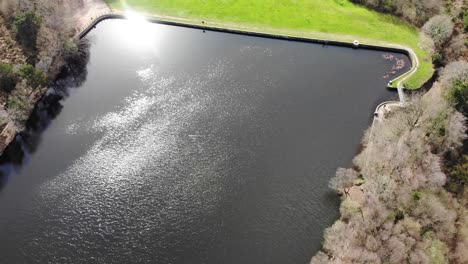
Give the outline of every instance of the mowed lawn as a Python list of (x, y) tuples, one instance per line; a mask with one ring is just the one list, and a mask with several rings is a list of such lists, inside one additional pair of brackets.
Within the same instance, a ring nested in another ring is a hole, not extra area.
[(174, 20), (178, 18), (185, 19), (190, 23), (200, 23), (204, 21), (217, 23), (217, 26), (223, 26), (231, 28), (306, 37), (313, 37), (334, 40), (351, 41), (358, 38), (362, 43), (381, 45), (398, 44), (412, 48), (419, 58), (420, 66), (416, 74), (406, 81), (405, 86), (411, 89), (418, 88), (433, 75), (433, 69), (429, 51), (424, 50), (419, 46), (420, 38), (418, 29), (395, 17), (379, 13), (354, 4), (346, 0), (125, 0), (105, 0), (112, 8), (120, 10), (127, 8), (157, 15), (171, 16)]

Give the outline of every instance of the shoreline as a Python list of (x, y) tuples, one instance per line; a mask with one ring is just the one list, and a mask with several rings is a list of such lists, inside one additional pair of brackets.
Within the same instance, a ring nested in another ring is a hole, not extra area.
[[(304, 11), (290, 10), (291, 15), (298, 11), (298, 17), (289, 19), (284, 12), (280, 14), (275, 19), (267, 17), (262, 19), (236, 13), (237, 9), (231, 10), (242, 18), (234, 19), (231, 15), (221, 16), (216, 12), (212, 14), (209, 10), (199, 6), (180, 2), (181, 12), (174, 9), (164, 9), (171, 4), (161, 3), (151, 4), (140, 0), (116, 2), (105, 0), (113, 12), (138, 12), (146, 17), (192, 25), (207, 25), (219, 28), (224, 28), (252, 32), (264, 33), (276, 35), (300, 37), (310, 39), (318, 39), (327, 41), (350, 42), (357, 40), (362, 43), (375, 46), (404, 49), (408, 51), (413, 63), (417, 68), (414, 73), (409, 71), (407, 79), (402, 76), (395, 78), (389, 86), (398, 89), (398, 82), (402, 82), (407, 90), (418, 90), (430, 80), (435, 70), (433, 66), (429, 46), (425, 45), (425, 39), (420, 33), (419, 29), (395, 16), (381, 13), (371, 9), (361, 10), (366, 8), (353, 4), (341, 6), (335, 6), (335, 4), (324, 4), (330, 7), (337, 8), (337, 14), (343, 15), (337, 22), (329, 21), (330, 17), (321, 17), (319, 11), (308, 10)], [(370, 25), (363, 25), (349, 17), (357, 12), (356, 8), (363, 12), (364, 17), (371, 16), (379, 13), (379, 18)], [(206, 5), (220, 6), (212, 2), (208, 1)], [(267, 15), (263, 11), (259, 9), (260, 15)], [(179, 6), (179, 1), (175, 1), (174, 7)], [(267, 1), (265, 5), (270, 6), (272, 1)], [(289, 7), (278, 7), (283, 11)], [(299, 24), (289, 23), (291, 19)], [(343, 31), (338, 25), (348, 29)], [(316, 21), (312, 18), (319, 19), (323, 21)], [(284, 24), (278, 22), (284, 20)], [(350, 24), (354, 27), (348, 28)], [(361, 30), (368, 27), (368, 30)], [(324, 10), (326, 14), (330, 12)], [(228, 11), (232, 9), (227, 7)], [(223, 9), (224, 14), (227, 11)]]
[[(203, 30), (249, 36), (268, 38), (281, 40), (302, 42), (316, 44), (329, 45), (357, 49), (361, 49), (392, 52), (404, 54), (408, 57), (411, 63), (410, 69), (406, 72), (396, 77), (388, 82), (387, 88), (393, 89), (397, 89), (400, 97), (400, 102), (404, 103), (403, 86), (403, 82), (408, 79), (416, 73), (419, 67), (419, 60), (416, 54), (411, 48), (394, 44), (382, 45), (362, 43), (358, 40), (354, 40), (349, 42), (342, 40), (338, 40), (296, 36), (289, 34), (282, 34), (260, 31), (242, 29), (226, 26), (222, 27), (218, 26), (210, 26), (214, 23), (208, 23), (204, 21), (201, 23), (194, 23), (189, 20), (184, 20), (175, 18), (169, 19), (152, 15), (143, 14), (144, 18), (149, 22), (158, 24)], [(100, 23), (106, 20), (115, 19), (127, 19), (126, 13), (112, 11), (93, 18), (91, 22), (76, 34), (75, 38), (80, 39), (84, 38), (88, 34)]]
[[(48, 91), (53, 88), (50, 86), (45, 86), (38, 89), (28, 96), (28, 100), (26, 104), (25, 120), (12, 120), (15, 114), (10, 113), (8, 109), (3, 109), (3, 118), (9, 119), (8, 124), (0, 130), (0, 156), (2, 156), (7, 148), (14, 142), (18, 135), (25, 131), (25, 127), (31, 118), (35, 110), (46, 95)], [(67, 17), (78, 27), (82, 27), (86, 25), (87, 21), (91, 21), (99, 12), (108, 12), (111, 10), (103, 0), (85, 0), (81, 3), (77, 4), (74, 15)], [(65, 64), (63, 61), (64, 57), (62, 52), (54, 50), (52, 46), (47, 49), (43, 50), (44, 53), (50, 52), (51, 60), (52, 61), (48, 68), (45, 72), (50, 80), (55, 81), (58, 77), (62, 68)], [(0, 13), (0, 19), (2, 22), (4, 18), (4, 14)], [(9, 53), (8, 49), (4, 52)], [(44, 24), (42, 27), (46, 27)]]

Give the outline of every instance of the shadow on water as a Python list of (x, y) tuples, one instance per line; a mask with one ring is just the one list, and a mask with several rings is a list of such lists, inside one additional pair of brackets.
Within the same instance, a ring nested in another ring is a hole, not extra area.
[(49, 126), (54, 119), (59, 115), (63, 108), (62, 101), (66, 99), (69, 95), (70, 90), (81, 86), (85, 81), (87, 77), (87, 67), (90, 55), (90, 40), (79, 40), (76, 50), (65, 55), (65, 63), (53, 84), (36, 106), (26, 124), (26, 129), (15, 137), (15, 139), (6, 149), (4, 153), (0, 157), (0, 191), (7, 185), (9, 177), (13, 170), (20, 170), (28, 161), (30, 155), (36, 152), (41, 142), (43, 133)]

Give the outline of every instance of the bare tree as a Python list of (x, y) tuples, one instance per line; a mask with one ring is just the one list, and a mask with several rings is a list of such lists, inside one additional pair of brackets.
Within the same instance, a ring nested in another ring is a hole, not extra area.
[(454, 25), (451, 19), (448, 15), (437, 15), (429, 20), (422, 28), (424, 32), (432, 38), (437, 47), (439, 47), (447, 41), (453, 32)]
[(447, 88), (452, 86), (454, 80), (464, 80), (468, 81), (468, 62), (463, 60), (459, 60), (461, 61), (457, 61), (449, 63), (441, 72), (440, 77), (440, 82), (442, 86)]
[(461, 34), (456, 37), (453, 38), (448, 49), (448, 53), (454, 58), (459, 58), (464, 55), (468, 53), (468, 49), (465, 43), (465, 38), (467, 37), (463, 34)]
[(459, 147), (463, 145), (463, 141), (467, 138), (466, 132), (465, 134), (466, 129), (467, 129), (465, 125), (466, 119), (460, 112), (454, 111), (449, 118), (449, 119), (447, 123), (446, 132), (445, 146), (449, 149), (451, 149)]
[(338, 192), (342, 192), (348, 195), (349, 189), (350, 188), (354, 185), (355, 180), (357, 180), (358, 176), (358, 175), (356, 171), (352, 169), (338, 168), (336, 172), (336, 173), (335, 177), (330, 180), (329, 185), (330, 188)]
[(366, 177), (366, 187), (365, 192), (380, 197), (384, 201), (388, 202), (392, 200), (395, 196), (395, 191), (398, 187), (394, 179), (389, 175), (378, 174), (371, 177)]
[[(440, 193), (438, 195), (432, 194), (426, 194), (418, 201), (416, 206), (411, 212), (414, 217), (418, 219), (419, 223), (423, 226), (430, 227), (438, 238), (444, 241), (452, 241), (456, 232), (456, 227), (455, 225), (457, 217), (457, 212), (452, 208), (453, 199)], [(437, 196), (446, 196), (441, 198)]]
[(400, 116), (402, 117), (405, 124), (409, 129), (410, 133), (415, 127), (419, 125), (419, 123), (425, 112), (425, 108), (424, 103), (421, 99), (423, 97), (420, 95), (414, 95), (410, 100), (410, 101), (403, 110), (403, 114)]
[(310, 263), (311, 264), (329, 264), (331, 262), (329, 257), (322, 251), (321, 251), (315, 255), (312, 259)]
[(351, 199), (346, 199), (341, 203), (340, 207), (340, 211), (341, 219), (345, 220), (343, 221), (347, 221), (349, 220), (356, 215), (358, 215), (361, 211), (361, 207), (359, 203), (359, 202), (354, 201)]

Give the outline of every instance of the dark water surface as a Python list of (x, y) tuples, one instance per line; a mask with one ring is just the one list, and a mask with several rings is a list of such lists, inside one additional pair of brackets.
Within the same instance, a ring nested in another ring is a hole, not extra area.
[(42, 140), (32, 154), (26, 153), (19, 166), (2, 164), (4, 186), (0, 191), (0, 263), (306, 263), (320, 247), (323, 230), (337, 218), (339, 198), (326, 187), (337, 167), (349, 166), (375, 106), (397, 95), (385, 89), (386, 80), (382, 78), (392, 67), (392, 62), (384, 60), (381, 52), (343, 48), (211, 32), (153, 24), (141, 35), (131, 29), (128, 21), (106, 21), (88, 36), (92, 41), (87, 80), (64, 101), (62, 111), (42, 135)]

